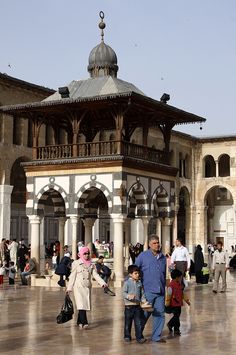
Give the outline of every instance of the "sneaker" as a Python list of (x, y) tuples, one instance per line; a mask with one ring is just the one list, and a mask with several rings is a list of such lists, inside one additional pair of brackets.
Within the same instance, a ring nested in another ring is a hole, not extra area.
[(84, 328), (83, 327), (83, 324), (77, 324), (80, 329)]
[(174, 333), (174, 335), (180, 336), (181, 334), (180, 330), (175, 330)]
[(166, 340), (162, 338), (159, 340), (155, 342), (159, 343), (166, 343)]
[(141, 344), (142, 344), (146, 342), (148, 340), (144, 338), (142, 338), (136, 341)]
[(89, 325), (88, 324), (84, 324), (83, 327), (83, 329), (88, 329)]
[(211, 291), (216, 294), (218, 292), (215, 290)]

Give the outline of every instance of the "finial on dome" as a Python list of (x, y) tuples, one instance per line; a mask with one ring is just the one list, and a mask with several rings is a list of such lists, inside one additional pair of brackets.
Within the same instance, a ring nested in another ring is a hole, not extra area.
[(99, 14), (101, 21), (99, 24), (99, 28), (101, 29), (101, 40), (103, 43), (104, 39), (104, 33), (103, 29), (104, 30), (106, 26), (105, 22), (103, 22), (104, 16), (104, 12), (102, 11), (100, 11)]

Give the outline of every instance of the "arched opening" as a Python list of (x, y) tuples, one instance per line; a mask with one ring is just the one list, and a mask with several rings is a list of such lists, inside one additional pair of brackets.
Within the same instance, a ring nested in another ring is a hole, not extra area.
[(28, 238), (28, 218), (26, 215), (26, 202), (27, 198), (26, 183), (26, 178), (24, 170), (21, 164), (22, 162), (29, 161), (29, 159), (24, 157), (19, 157), (14, 163), (11, 170), (10, 179), (10, 184), (13, 188), (11, 196), (11, 216), (10, 231), (10, 235), (11, 239), (18, 239), (16, 240), (24, 239), (27, 244)]
[(226, 187), (222, 186), (215, 186), (209, 190), (206, 194), (205, 199), (205, 203), (207, 207), (207, 243), (217, 243), (218, 241), (222, 241), (224, 245), (226, 250), (231, 251), (231, 245), (235, 245), (236, 243), (235, 218), (234, 203), (232, 195), (230, 191)]
[(206, 178), (211, 177), (216, 177), (216, 164), (214, 159), (211, 155), (207, 155), (204, 159), (204, 175)]
[(181, 238), (182, 239), (184, 244), (188, 244), (189, 238), (189, 213), (190, 197), (189, 192), (186, 187), (182, 187), (180, 190), (179, 195), (179, 208), (177, 216), (177, 236)]
[(136, 182), (131, 188), (128, 193), (128, 206), (127, 211), (128, 215), (127, 216), (132, 219), (131, 224), (131, 242), (134, 246), (135, 245), (139, 242), (142, 246), (143, 245), (145, 241), (144, 230), (143, 226), (142, 217), (148, 215), (148, 208), (146, 192), (144, 187), (140, 182)]
[(230, 176), (230, 159), (229, 155), (225, 154), (224, 154), (220, 156), (218, 160), (219, 170), (219, 176), (222, 177)]
[(92, 237), (93, 243), (97, 238), (102, 242), (110, 242), (110, 217), (108, 211), (108, 201), (103, 191), (91, 185), (91, 187), (83, 192), (79, 199), (78, 204), (78, 214), (83, 218), (84, 222), (79, 224), (79, 231), (80, 229), (79, 237), (79, 241), (85, 242), (85, 229), (84, 225), (86, 225), (86, 220), (90, 219), (93, 223), (92, 232)]
[(41, 225), (43, 230), (43, 237), (41, 240), (41, 245), (47, 245), (50, 249), (50, 247), (55, 241), (59, 240), (59, 217), (65, 217), (65, 204), (64, 200), (59, 192), (52, 188), (44, 192), (40, 198), (38, 202), (37, 215), (41, 217), (42, 219)]
[(170, 197), (168, 193), (162, 184), (160, 184), (154, 193), (152, 198), (153, 212), (153, 217), (151, 221), (149, 231), (153, 230), (152, 231), (160, 237), (163, 249), (167, 252), (166, 247), (169, 251), (172, 239), (173, 231), (172, 223), (169, 227), (169, 231), (167, 237), (165, 234), (165, 241), (164, 238), (164, 233), (163, 229), (169, 219), (173, 217), (173, 212), (170, 205)]

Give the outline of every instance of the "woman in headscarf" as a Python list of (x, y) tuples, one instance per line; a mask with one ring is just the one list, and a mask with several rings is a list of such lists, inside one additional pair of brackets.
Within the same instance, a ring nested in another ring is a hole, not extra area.
[(91, 289), (92, 285), (91, 281), (93, 277), (102, 287), (107, 287), (106, 282), (97, 274), (96, 267), (92, 264), (90, 256), (90, 251), (88, 247), (81, 247), (79, 254), (79, 259), (74, 261), (72, 264), (72, 268), (66, 292), (69, 293), (73, 290), (76, 306), (78, 313), (77, 325), (81, 328), (88, 328), (88, 323), (86, 311), (91, 309)]
[(204, 257), (202, 252), (202, 248), (201, 245), (197, 245), (196, 250), (194, 256), (195, 269), (196, 283), (202, 283), (202, 269), (204, 265)]

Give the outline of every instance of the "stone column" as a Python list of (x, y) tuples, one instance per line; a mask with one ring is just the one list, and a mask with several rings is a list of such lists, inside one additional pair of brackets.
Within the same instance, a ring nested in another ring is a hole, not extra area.
[(170, 218), (163, 218), (161, 219), (162, 225), (162, 252), (165, 254), (170, 252), (170, 230), (173, 220)]
[(130, 257), (129, 252), (130, 237), (131, 231), (131, 219), (129, 218), (127, 218), (124, 225), (125, 229), (125, 267), (126, 271), (129, 265), (129, 261)]
[(64, 254), (63, 252), (63, 248), (65, 244), (65, 237), (64, 239), (65, 233), (65, 223), (67, 219), (64, 217), (59, 217), (59, 221), (58, 219), (59, 225), (59, 234), (60, 250), (60, 259), (62, 258)]
[(85, 229), (85, 246), (87, 246), (90, 250), (91, 253), (92, 251), (92, 229), (96, 220), (95, 218), (84, 218), (83, 221)]
[(189, 252), (192, 248), (191, 246), (192, 244), (191, 225), (191, 210), (190, 206), (186, 206), (185, 211), (185, 242), (186, 246), (189, 250)]
[(178, 215), (179, 205), (176, 204), (175, 209), (175, 216), (173, 220), (173, 227), (172, 238), (171, 245), (172, 243), (171, 248), (175, 243), (176, 238), (177, 240), (178, 232)]
[(6, 185), (0, 185), (0, 238), (3, 238), (10, 239), (10, 227), (11, 207), (11, 195), (13, 187), (14, 186)]
[(148, 226), (150, 219), (150, 217), (149, 216), (146, 216), (142, 217), (143, 226), (143, 230), (144, 236), (143, 234), (144, 246), (144, 250), (147, 250), (148, 248)]
[(158, 217), (156, 220), (156, 234), (159, 238), (161, 244), (162, 241), (162, 236), (161, 225), (161, 221)]
[(36, 215), (32, 215), (28, 216), (30, 224), (31, 244), (31, 258), (35, 260), (37, 268), (37, 273), (39, 272), (40, 254), (40, 217)]
[(40, 274), (44, 274), (45, 268), (45, 238), (44, 234), (45, 228), (45, 219), (44, 217), (40, 219), (40, 225), (39, 229), (40, 237), (40, 249), (39, 254), (40, 252), (39, 272)]
[(204, 241), (205, 225), (204, 227), (205, 221), (205, 207), (203, 206), (196, 205), (196, 206), (192, 208), (192, 215), (193, 221), (192, 232), (194, 233), (193, 236), (192, 241), (194, 245), (195, 245), (199, 244), (203, 246), (204, 245)]
[(215, 161), (216, 167), (216, 177), (219, 177), (219, 161), (217, 160)]
[(117, 287), (121, 287), (124, 277), (124, 267), (123, 246), (123, 225), (125, 220), (125, 216), (123, 215), (115, 214), (111, 214), (112, 222), (113, 220), (114, 232), (114, 267), (115, 279), (114, 286)]
[(77, 259), (77, 232), (78, 216), (76, 215), (70, 215), (70, 219), (72, 228), (72, 259), (75, 260)]

